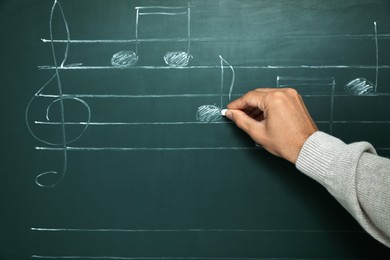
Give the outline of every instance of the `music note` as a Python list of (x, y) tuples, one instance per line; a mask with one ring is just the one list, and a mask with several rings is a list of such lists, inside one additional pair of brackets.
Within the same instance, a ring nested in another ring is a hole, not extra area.
[(190, 22), (191, 24), (191, 11), (190, 4), (186, 7), (179, 7), (157, 6), (151, 6), (135, 7), (136, 13), (135, 43), (135, 52), (128, 50), (123, 50), (116, 53), (112, 56), (111, 63), (113, 66), (126, 67), (132, 66), (138, 63), (139, 59), (139, 54), (138, 45), (140, 44), (141, 40), (138, 33), (139, 27), (139, 21), (141, 16), (161, 15), (166, 16), (174, 16), (187, 15), (187, 51), (174, 51), (166, 53), (163, 58), (165, 62), (168, 66), (175, 67), (184, 67), (188, 65), (190, 61), (193, 57), (190, 53), (191, 33)]
[[(59, 68), (67, 67), (65, 64), (68, 56), (70, 37), (69, 27), (59, 0), (54, 0), (51, 10), (49, 27), (50, 27), (51, 50), (55, 69), (55, 72), (49, 80), (36, 92), (27, 105), (25, 115), (25, 120), (29, 131), (35, 139), (47, 145), (56, 147), (62, 152), (63, 160), (63, 164), (62, 171), (59, 173), (53, 170), (44, 172), (36, 176), (35, 182), (38, 186), (50, 188), (57, 186), (63, 179), (67, 171), (68, 157), (67, 152), (69, 144), (76, 141), (81, 138), (87, 129), (91, 118), (91, 111), (89, 105), (82, 99), (69, 95), (64, 95), (60, 75)], [(61, 140), (58, 142), (49, 141), (38, 136), (33, 130), (29, 119), (30, 117), (30, 110), (33, 103), (37, 98), (41, 97), (43, 92), (51, 83), (56, 83), (58, 95), (52, 95), (52, 100), (46, 108), (45, 117), (48, 122), (52, 119), (50, 115), (53, 110), (54, 106), (59, 106), (61, 133)], [(80, 133), (74, 137), (68, 139), (66, 130), (65, 113), (65, 101), (67, 100), (76, 101), (82, 105), (87, 110), (87, 120)], [(65, 48), (64, 57), (59, 65), (53, 39), (53, 28), (52, 24), (54, 15), (57, 7), (59, 11), (66, 31), (67, 41)], [(72, 64), (68, 66), (73, 66)]]
[(196, 115), (196, 120), (203, 122), (214, 122), (218, 121), (222, 118), (221, 111), (225, 104), (224, 103), (224, 94), (223, 90), (224, 84), (224, 71), (225, 67), (224, 64), (226, 64), (230, 69), (232, 73), (232, 77), (229, 89), (228, 97), (230, 102), (235, 82), (235, 72), (233, 66), (232, 66), (220, 55), (219, 54), (220, 62), (221, 73), (220, 100), (220, 107), (219, 107), (215, 105), (203, 105), (198, 108)]
[(375, 54), (376, 61), (375, 72), (375, 84), (374, 84), (365, 78), (357, 78), (350, 81), (344, 86), (344, 90), (349, 94), (358, 96), (363, 95), (372, 95), (376, 93), (377, 93), (378, 84), (379, 70), (379, 54), (378, 37), (377, 22), (374, 22), (374, 26)]
[(371, 95), (375, 93), (375, 87), (373, 83), (364, 78), (357, 78), (347, 83), (344, 88), (346, 92), (350, 94), (351, 95)]

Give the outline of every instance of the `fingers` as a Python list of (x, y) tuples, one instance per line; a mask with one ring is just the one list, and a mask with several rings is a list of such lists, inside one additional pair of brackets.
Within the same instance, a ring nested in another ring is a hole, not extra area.
[(226, 113), (226, 117), (231, 120), (240, 128), (248, 134), (251, 138), (257, 142), (261, 143), (261, 139), (263, 138), (265, 131), (264, 125), (260, 122), (253, 118), (243, 111), (241, 110), (229, 109)]
[(241, 97), (231, 102), (227, 107), (229, 109), (237, 109), (246, 111), (248, 115), (249, 114), (257, 108), (256, 115), (260, 114), (258, 110), (263, 111), (265, 111), (267, 102), (266, 97), (271, 93), (280, 91), (280, 89), (270, 88), (259, 88), (254, 90), (250, 91)]
[(286, 159), (293, 163), (295, 163), (302, 145), (311, 134), (318, 130), (307, 109), (304, 104), (302, 98), (296, 90), (291, 88), (275, 88), (271, 89), (265, 88), (251, 91), (227, 105), (228, 110), (225, 115), (237, 124), (237, 126), (243, 130), (257, 143), (263, 146), (267, 151)]
[(256, 90), (254, 90), (247, 93), (241, 97), (231, 102), (227, 107), (229, 109), (244, 110), (248, 111), (248, 113), (252, 112), (252, 110), (257, 109), (259, 109), (263, 111), (263, 107), (262, 102), (264, 100), (265, 92)]

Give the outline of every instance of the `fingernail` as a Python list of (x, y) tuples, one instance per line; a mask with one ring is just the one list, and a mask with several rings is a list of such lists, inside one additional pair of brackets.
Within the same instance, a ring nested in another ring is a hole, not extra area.
[(231, 120), (232, 118), (232, 111), (228, 109), (225, 113), (225, 117), (226, 117)]

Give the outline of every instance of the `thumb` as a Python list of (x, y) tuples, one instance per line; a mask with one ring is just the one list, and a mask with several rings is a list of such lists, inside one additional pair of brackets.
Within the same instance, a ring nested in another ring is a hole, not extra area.
[(225, 116), (229, 119), (233, 121), (236, 125), (252, 137), (252, 139), (257, 139), (256, 137), (260, 135), (262, 135), (263, 126), (262, 124), (246, 114), (244, 111), (240, 110), (232, 109), (228, 109), (226, 112)]

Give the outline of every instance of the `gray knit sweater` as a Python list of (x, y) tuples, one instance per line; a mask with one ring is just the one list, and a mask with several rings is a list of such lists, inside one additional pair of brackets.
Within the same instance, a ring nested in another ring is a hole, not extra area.
[(322, 132), (318, 131), (311, 136), (305, 143), (299, 155), (296, 166), (300, 171), (322, 184), (343, 206), (360, 224), (368, 233), (388, 247), (390, 247), (390, 160), (377, 155), (375, 150), (368, 142), (360, 142), (347, 145), (339, 139)]

